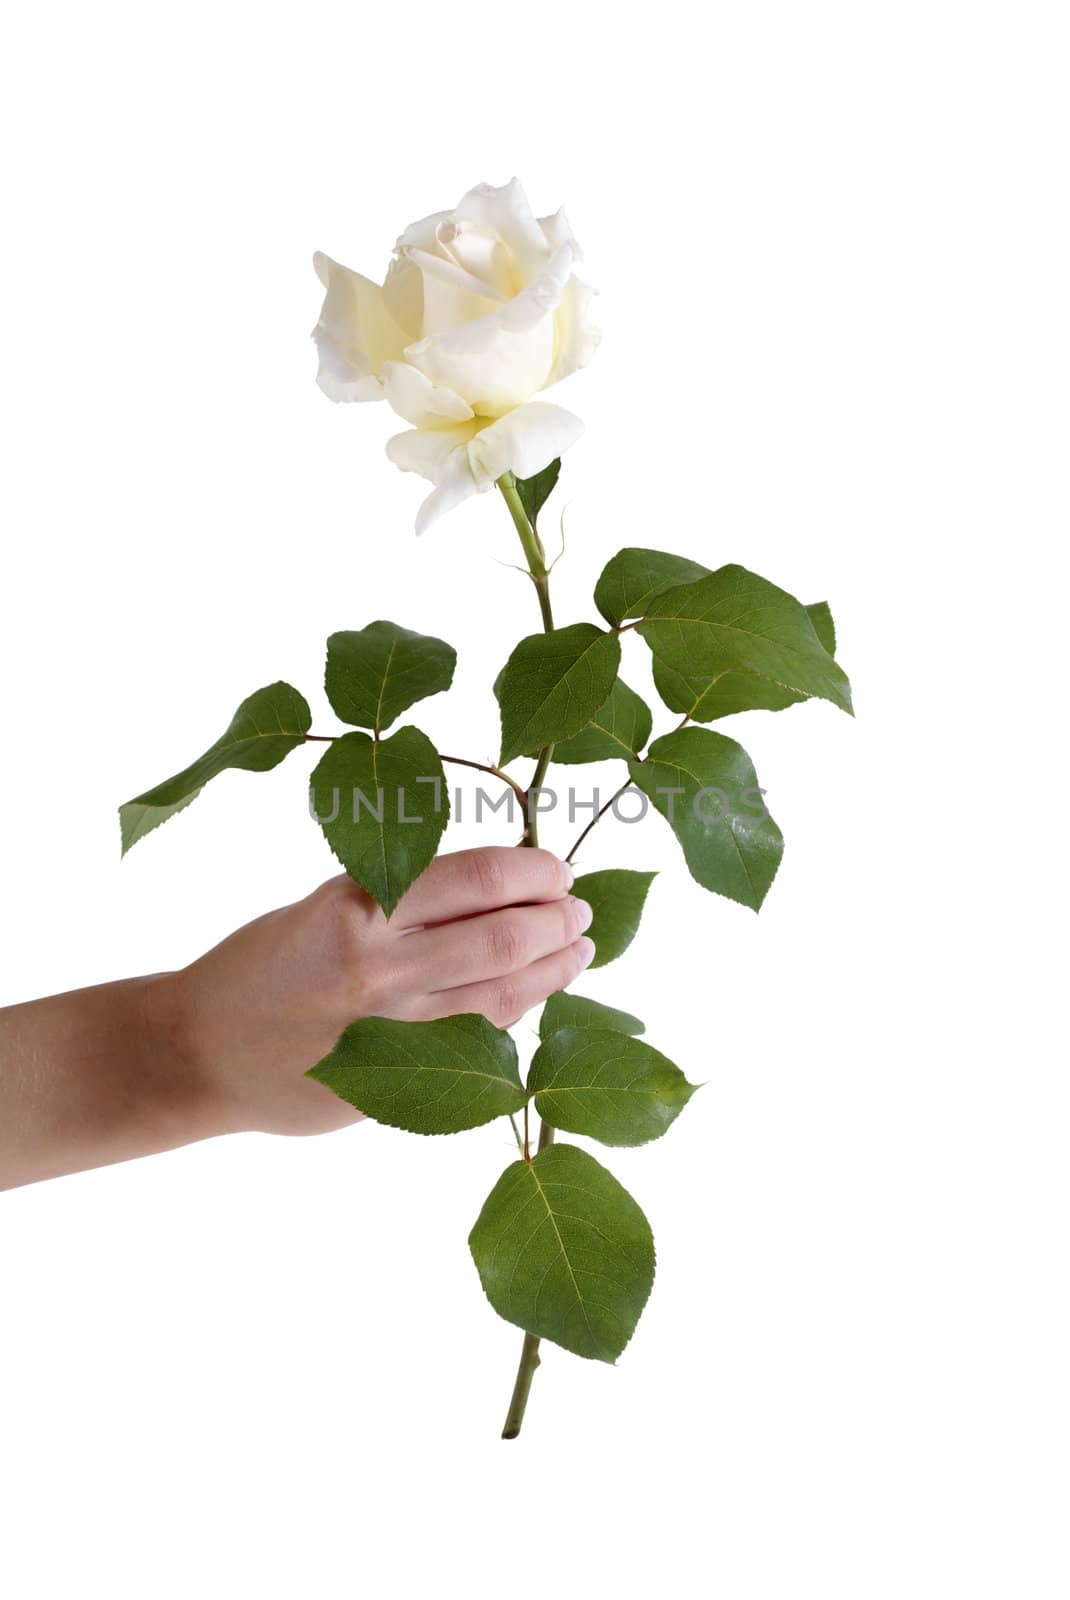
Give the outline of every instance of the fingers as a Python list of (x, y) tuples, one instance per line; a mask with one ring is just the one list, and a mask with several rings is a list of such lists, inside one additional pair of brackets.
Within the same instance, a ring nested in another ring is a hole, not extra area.
[(517, 906), (414, 932), (400, 941), (399, 958), (406, 966), (411, 987), (429, 992), (500, 978), (517, 972), (570, 945), (590, 926), (593, 913), (587, 903), (570, 896), (539, 905)]
[(439, 856), (403, 898), (392, 920), (392, 926), (401, 930), (468, 916), (516, 904), (529, 904), (563, 898), (574, 879), (571, 869), (550, 852), (539, 849), (500, 847), (486, 847)]
[(483, 1015), (497, 1027), (506, 1028), (513, 1025), (529, 1010), (572, 982), (589, 964), (596, 951), (591, 939), (580, 938), (567, 947), (537, 961), (518, 972), (494, 979), (424, 995), (413, 1005), (411, 1020), (428, 1021), (450, 1016), (473, 1013)]

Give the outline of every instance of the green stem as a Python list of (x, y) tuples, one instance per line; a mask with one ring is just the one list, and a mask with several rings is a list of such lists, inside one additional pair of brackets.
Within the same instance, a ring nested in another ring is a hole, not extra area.
[(535, 1370), (540, 1364), (539, 1346), (541, 1340), (536, 1336), (526, 1332), (523, 1339), (522, 1353), (506, 1419), (502, 1434), (502, 1439), (513, 1439), (519, 1436)]
[(523, 846), (534, 847), (538, 846), (538, 793), (544, 782), (551, 761), (554, 746), (550, 745), (541, 752), (527, 793), (525, 810), (526, 820), (524, 836), (521, 842)]
[[(540, 1364), (540, 1337), (526, 1332), (523, 1342), (521, 1357), (502, 1435), (502, 1439), (515, 1439), (520, 1432), (535, 1371)], [(542, 1122), (538, 1145), (539, 1152), (553, 1143), (554, 1130), (548, 1123)]]
[(521, 542), (528, 565), (528, 574), (536, 589), (545, 632), (554, 631), (554, 622), (549, 592), (549, 572), (546, 566), (544, 549), (534, 527), (529, 520), (520, 497), (515, 478), (511, 471), (496, 481), (510, 511)]
[[(534, 526), (528, 517), (521, 499), (514, 474), (509, 471), (496, 481), (508, 507), (518, 534), (528, 566), (528, 574), (536, 589), (544, 631), (548, 633), (554, 631), (554, 622), (549, 590), (549, 573), (545, 561), (545, 553)], [(553, 744), (540, 751), (525, 807), (526, 823), (521, 846), (538, 847), (537, 791), (543, 783), (552, 758)]]
[[(529, 575), (535, 587), (545, 633), (555, 631), (549, 588), (549, 574), (542, 545), (522, 503), (514, 475), (510, 471), (498, 480), (498, 485), (512, 516), (527, 562)], [(527, 1332), (524, 1337), (520, 1362), (502, 1437), (511, 1440), (519, 1435), (535, 1370), (539, 1364), (539, 1337)], [(527, 821), (521, 845), (529, 847), (538, 846), (537, 793), (544, 781), (552, 759), (553, 747), (551, 743), (540, 752), (528, 792)], [(554, 1129), (544, 1121), (539, 1129), (538, 1152), (553, 1143)], [(527, 1159), (527, 1142), (525, 1138), (525, 1159)]]
[[(578, 851), (592, 830), (632, 785), (631, 777), (620, 787), (600, 809), (582, 831), (564, 858), (571, 865)], [(688, 712), (671, 732), (678, 732), (687, 726), (691, 720)], [(646, 758), (639, 757), (640, 762)]]
[(499, 779), (511, 788), (521, 805), (526, 808), (527, 795), (518, 783), (502, 770), (494, 766), (482, 763), (471, 759), (454, 757), (440, 752), (440, 760), (447, 763), (459, 765), (489, 774)]
[(578, 851), (592, 830), (597, 825), (616, 802), (631, 786), (632, 782), (631, 777), (618, 789), (587, 824), (573, 844), (565, 858), (566, 862), (572, 864)]

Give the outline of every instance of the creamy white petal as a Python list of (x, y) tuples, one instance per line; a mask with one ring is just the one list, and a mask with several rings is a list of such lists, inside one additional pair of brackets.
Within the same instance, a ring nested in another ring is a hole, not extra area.
[(474, 347), (464, 348), (465, 341), (443, 342), (442, 335), (407, 347), (406, 358), (436, 383), (462, 395), (476, 413), (488, 417), (501, 416), (523, 403), (546, 384), (553, 362), (555, 343), (553, 315), (545, 315), (537, 326), (516, 333), (499, 325), (494, 328), (491, 336), (474, 342)]
[(422, 533), (438, 518), (473, 495), (491, 489), (504, 472), (513, 471), (518, 477), (531, 477), (574, 444), (583, 432), (583, 421), (565, 409), (543, 402), (531, 402), (488, 424), (477, 417), (468, 422), (431, 431), (416, 429), (394, 436), (387, 442), (387, 455), (400, 469), (417, 473), (434, 483), (436, 489), (422, 504), (416, 520), (416, 533)]
[(473, 417), (472, 410), (463, 399), (450, 390), (433, 384), (423, 373), (406, 362), (387, 361), (383, 366), (382, 379), (386, 399), (398, 415), (418, 429), (439, 430), (450, 428)]
[(407, 248), (402, 258), (411, 261), (420, 271), (422, 283), (422, 312), (420, 334), (425, 337), (475, 321), (483, 319), (504, 303), (502, 297), (453, 261), (415, 248)]
[(543, 231), (533, 213), (525, 193), (515, 176), (507, 185), (496, 187), (485, 183), (478, 185), (463, 196), (456, 209), (456, 217), (496, 235), (510, 252), (519, 270), (522, 283), (529, 284), (545, 266), (550, 254)]
[(555, 253), (564, 243), (572, 243), (575, 261), (582, 261), (582, 251), (573, 233), (564, 208), (562, 206), (553, 216), (537, 219), (551, 252)]
[(436, 484), (444, 481), (450, 456), (458, 448), (464, 449), (479, 427), (478, 421), (474, 420), (448, 428), (436, 430), (413, 429), (393, 436), (387, 441), (386, 450), (389, 459), (403, 471), (415, 472)]
[(378, 401), (384, 398), (382, 380), (370, 370), (360, 371), (361, 358), (342, 353), (336, 345), (323, 342), (318, 345), (319, 361), (316, 382), (329, 399), (336, 402)]
[(467, 446), (480, 423), (474, 421), (452, 428), (434, 432), (415, 430), (394, 436), (387, 443), (387, 456), (403, 470), (415, 472), (433, 482), (436, 488), (421, 505), (416, 518), (415, 531), (419, 536), (441, 516), (478, 492), (479, 488), (469, 463)]
[(512, 299), (523, 287), (508, 249), (496, 236), (463, 219), (452, 219), (447, 223), (440, 224), (435, 234), (440, 251), (487, 287), (487, 292), (499, 300)]
[(451, 211), (441, 211), (427, 216), (409, 225), (397, 239), (395, 248), (399, 251), (411, 247), (432, 251), (436, 250), (436, 236), (438, 228), (441, 224), (450, 220), (453, 215)]
[(467, 454), (474, 479), (480, 490), (489, 489), (506, 471), (512, 471), (519, 477), (526, 478), (535, 475), (578, 440), (584, 430), (582, 420), (563, 408), (544, 402), (532, 402), (518, 408), (481, 429), (467, 446)]
[(550, 374), (544, 387), (549, 387), (590, 362), (601, 340), (601, 331), (591, 319), (590, 306), (597, 292), (590, 285), (573, 275), (566, 286), (555, 316), (555, 354)]
[(454, 509), (479, 491), (463, 449), (459, 449), (451, 460), (451, 469), (444, 479), (420, 505), (415, 521), (415, 531), (418, 536), (426, 532), (431, 525), (446, 513)]
[(435, 382), (463, 396), (479, 415), (500, 416), (528, 400), (548, 382), (557, 352), (558, 338), (553, 318), (572, 270), (572, 246), (565, 243), (534, 284), (490, 315), (441, 332), (407, 347), (405, 357)]
[(419, 269), (409, 256), (392, 259), (386, 274), (383, 287), (384, 302), (390, 315), (405, 332), (408, 341), (420, 339), (423, 333), (423, 280)]
[(314, 258), (315, 269), (327, 291), (313, 336), (319, 348), (320, 366), (317, 381), (329, 397), (340, 402), (382, 398), (379, 376), (384, 360), (400, 358), (407, 338), (386, 307), (381, 287), (318, 252)]

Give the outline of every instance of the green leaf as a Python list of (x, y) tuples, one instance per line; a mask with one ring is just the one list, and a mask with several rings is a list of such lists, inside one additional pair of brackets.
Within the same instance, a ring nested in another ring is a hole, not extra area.
[(519, 1078), (516, 1048), (508, 1033), (500, 1031), (482, 1016), (466, 1014), (426, 1023), (367, 1018), (347, 1026), (331, 1053), (306, 1074), (375, 1120), (418, 1134), (448, 1134), (470, 1129), (521, 1109), (528, 1097)]
[(203, 755), (186, 769), (119, 808), (123, 855), (137, 841), (191, 803), (208, 781), (229, 768), (263, 772), (277, 766), (290, 751), (303, 744), (312, 719), (309, 707), (298, 691), (281, 680), (257, 691), (242, 702), (226, 731)]
[(650, 1225), (632, 1197), (596, 1159), (573, 1145), (555, 1144), (541, 1151), (529, 1162), (519, 1160), (507, 1168), (487, 1198), (468, 1240), (488, 1300), (501, 1317), (529, 1333), (549, 1340), (582, 1357), (614, 1362), (628, 1343), (651, 1290), (656, 1265)]
[(752, 672), (798, 694), (827, 699), (849, 713), (851, 709), (850, 687), (845, 674), (823, 646), (806, 608), (784, 591), (740, 566), (726, 566), (697, 582), (673, 589), (652, 600), (638, 629), (656, 655), (677, 672), (690, 677), (733, 670)]
[(381, 732), (417, 701), (450, 688), (457, 658), (452, 647), (440, 639), (413, 632), (388, 621), (376, 621), (362, 630), (332, 633), (327, 642), (326, 690), (331, 706), (343, 722)]
[(574, 764), (621, 758), (627, 759), (641, 751), (649, 738), (652, 726), (652, 715), (646, 703), (618, 677), (608, 698), (582, 730), (571, 738), (555, 744), (554, 759), (557, 763)]
[[(618, 677), (615, 681), (609, 697), (580, 732), (567, 739), (555, 743), (554, 761), (563, 764), (576, 764), (618, 758), (626, 759), (642, 750), (649, 738), (652, 725), (652, 715), (646, 703)], [(492, 686), (500, 706), (502, 682), (506, 672), (503, 668)], [(534, 745), (525, 755), (535, 755), (539, 747)]]
[(835, 656), (836, 646), (836, 630), (828, 602), (822, 601), (807, 605), (806, 609), (809, 615), (815, 631), (824, 649), (831, 655)]
[(341, 736), (329, 748), (311, 776), (313, 809), (331, 848), (347, 872), (390, 916), (401, 897), (432, 861), (449, 817), (448, 792), (442, 766), (434, 746), (420, 730), (407, 725), (380, 742), (358, 731)]
[(502, 725), (502, 752), (499, 764), (505, 765), (517, 757), (578, 733), (610, 696), (620, 659), (619, 639), (592, 624), (584, 623), (524, 638), (513, 651), (497, 683)]
[(532, 528), (536, 528), (539, 513), (555, 487), (560, 473), (561, 459), (557, 458), (532, 478), (515, 480), (520, 499)]
[(693, 878), (705, 888), (758, 910), (773, 880), (784, 848), (781, 832), (767, 812), (752, 763), (740, 744), (712, 730), (689, 728), (673, 732), (655, 741), (645, 760), (629, 763), (632, 779), (670, 823), (680, 843)]
[(590, 968), (602, 966), (620, 956), (629, 946), (637, 931), (648, 891), (656, 873), (622, 869), (610, 869), (579, 876), (572, 886), (572, 895), (591, 904), (594, 916), (586, 935), (595, 943), (596, 952)]
[(710, 569), (686, 558), (651, 549), (630, 547), (622, 550), (606, 565), (596, 585), (594, 596), (598, 610), (611, 625), (616, 626), (630, 617), (643, 616), (651, 602), (659, 595), (676, 586), (693, 582), (708, 575)]
[(749, 672), (730, 671), (683, 676), (655, 655), (653, 659), (654, 682), (659, 694), (669, 709), (700, 723), (707, 723), (726, 716), (750, 710), (778, 711), (809, 698), (784, 688), (768, 679)]
[(633, 1015), (567, 991), (559, 991), (548, 998), (541, 1014), (539, 1026), (540, 1039), (545, 1040), (562, 1028), (588, 1028), (607, 1029), (629, 1035), (642, 1034), (646, 1026)]
[(677, 1067), (649, 1044), (616, 1031), (567, 1026), (542, 1044), (533, 1058), (527, 1082), (539, 1115), (553, 1127), (596, 1139), (609, 1146), (634, 1146), (644, 1144), (663, 1135), (696, 1090)]
[[(684, 676), (656, 656), (652, 659), (654, 680), (661, 698), (669, 709), (700, 723), (707, 723), (732, 714), (755, 709), (777, 711), (802, 702), (809, 697), (784, 688), (766, 678), (748, 672), (726, 671)], [(830, 610), (824, 601), (806, 607), (819, 639), (831, 655), (834, 649), (835, 637)]]

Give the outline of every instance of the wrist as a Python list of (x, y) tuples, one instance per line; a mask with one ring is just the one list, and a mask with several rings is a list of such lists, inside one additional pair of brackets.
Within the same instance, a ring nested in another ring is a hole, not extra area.
[(145, 1106), (146, 1115), (154, 1122), (157, 1134), (173, 1147), (234, 1131), (221, 1084), (200, 1044), (186, 972), (159, 973), (138, 981), (141, 1023), (147, 1056), (152, 1060), (151, 1091)]

